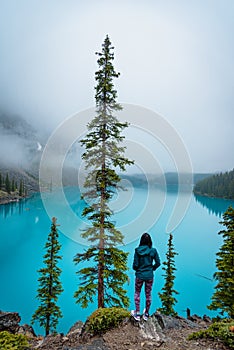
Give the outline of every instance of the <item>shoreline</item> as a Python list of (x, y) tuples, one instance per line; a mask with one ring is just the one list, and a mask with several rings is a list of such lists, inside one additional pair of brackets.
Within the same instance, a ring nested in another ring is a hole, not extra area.
[(21, 196), (6, 194), (8, 195), (0, 196), (0, 205), (4, 205), (13, 203), (17, 203), (24, 199), (30, 198), (32, 196)]
[[(24, 199), (28, 199), (30, 198), (33, 193), (37, 193), (36, 192), (32, 192), (31, 195), (25, 196), (18, 196), (12, 195), (0, 196), (0, 205), (4, 205), (12, 203), (17, 203)], [(230, 200), (234, 200), (234, 198), (220, 197), (212, 196), (205, 194), (197, 193), (193, 192), (193, 193), (195, 196), (199, 196), (212, 199), (217, 199)]]
[(220, 196), (210, 195), (206, 193), (202, 193), (193, 191), (193, 193), (195, 196), (199, 196), (213, 199), (217, 199), (230, 200), (234, 200), (234, 198), (227, 197), (223, 196)]

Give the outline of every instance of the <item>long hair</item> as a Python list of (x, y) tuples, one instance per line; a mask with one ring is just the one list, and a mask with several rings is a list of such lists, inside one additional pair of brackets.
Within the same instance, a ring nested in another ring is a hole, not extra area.
[(139, 246), (147, 245), (150, 248), (152, 248), (152, 241), (151, 237), (148, 233), (144, 233), (141, 237)]

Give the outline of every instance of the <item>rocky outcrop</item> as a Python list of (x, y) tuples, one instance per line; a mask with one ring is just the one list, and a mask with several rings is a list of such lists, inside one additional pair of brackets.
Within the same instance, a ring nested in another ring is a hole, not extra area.
[(32, 348), (34, 349), (43, 350), (112, 350), (105, 343), (104, 339), (100, 337), (99, 338), (95, 338), (91, 340), (88, 342), (83, 343), (80, 338), (78, 341), (74, 342), (73, 340), (63, 336), (60, 334), (56, 334), (58, 335), (51, 335), (47, 336), (44, 340), (38, 342), (36, 346)]
[(21, 320), (21, 319), (18, 313), (14, 312), (4, 312), (0, 311), (0, 331), (8, 331), (11, 333), (17, 333), (19, 329), (19, 323)]
[(156, 312), (149, 318), (147, 322), (142, 320), (139, 322), (135, 321), (134, 318), (130, 318), (130, 322), (134, 327), (139, 328), (138, 337), (143, 349), (157, 348), (161, 347), (163, 343), (168, 343), (168, 334), (172, 331), (180, 331), (186, 329), (191, 330), (195, 330), (204, 329), (212, 321), (206, 317), (206, 320), (194, 315), (194, 320), (189, 320), (182, 317), (176, 316), (178, 317), (167, 316)]
[(154, 349), (165, 350), (205, 350), (209, 349), (216, 350), (225, 350), (229, 349), (220, 342), (204, 339), (191, 341), (187, 339), (188, 335), (194, 331), (206, 328), (211, 324), (211, 320), (206, 315), (202, 318), (196, 315), (191, 316), (187, 319), (178, 316), (176, 317), (166, 316), (156, 312), (146, 321), (142, 320), (138, 322), (131, 317), (127, 319), (117, 328), (112, 329), (105, 333), (95, 336), (90, 334), (86, 324), (79, 321), (74, 324), (66, 335), (62, 334), (51, 334), (46, 337), (36, 337), (33, 328), (27, 325), (19, 326), (20, 318), (19, 313), (4, 312), (0, 312), (0, 331), (5, 330), (15, 333), (26, 335), (29, 339), (31, 350), (126, 350), (150, 350)]
[(32, 339), (37, 336), (36, 335), (32, 326), (26, 324), (19, 326), (19, 328), (17, 332), (18, 334), (22, 334), (26, 336), (31, 339)]

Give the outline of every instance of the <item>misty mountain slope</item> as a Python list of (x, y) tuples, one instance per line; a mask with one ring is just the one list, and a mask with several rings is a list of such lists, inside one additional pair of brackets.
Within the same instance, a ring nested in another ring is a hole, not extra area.
[(26, 121), (20, 116), (16, 115), (10, 115), (3, 112), (0, 112), (0, 130), (6, 134), (12, 135), (10, 134), (17, 135), (22, 138), (33, 139), (35, 140), (35, 136), (36, 132), (34, 128)]
[(9, 167), (13, 169), (15, 168), (30, 169), (38, 170), (41, 154), (42, 147), (37, 135), (37, 131), (21, 116), (8, 114), (0, 110), (0, 169), (4, 169)]

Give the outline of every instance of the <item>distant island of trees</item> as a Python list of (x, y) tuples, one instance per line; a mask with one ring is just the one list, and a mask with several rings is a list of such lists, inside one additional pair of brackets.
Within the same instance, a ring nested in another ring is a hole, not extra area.
[(194, 187), (194, 193), (198, 195), (201, 195), (211, 197), (216, 197), (228, 199), (234, 199), (234, 168), (232, 171), (223, 173), (216, 174), (206, 178), (196, 183)]

